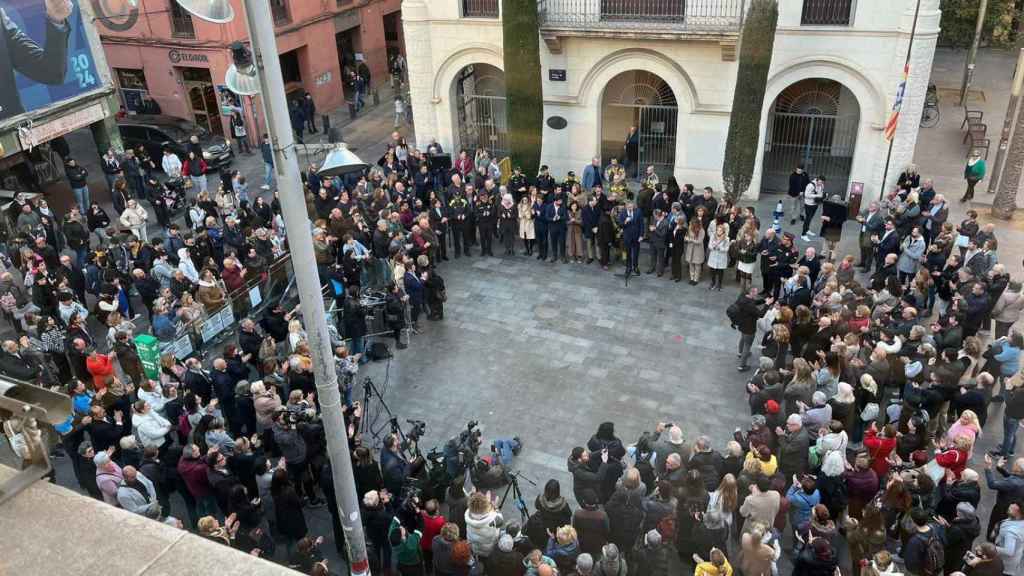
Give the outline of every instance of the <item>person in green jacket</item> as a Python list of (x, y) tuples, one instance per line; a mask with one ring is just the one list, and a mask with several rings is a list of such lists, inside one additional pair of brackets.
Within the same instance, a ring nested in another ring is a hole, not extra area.
[(965, 194), (960, 201), (963, 202), (973, 199), (975, 186), (979, 182), (985, 177), (986, 169), (986, 165), (985, 161), (981, 159), (979, 151), (972, 150), (964, 169), (964, 177), (967, 182), (967, 188)]
[(392, 546), (392, 554), (397, 563), (399, 573), (405, 576), (420, 576), (423, 572), (420, 542), (422, 535), (420, 530), (415, 529), (410, 532), (401, 523), (397, 514), (392, 520), (389, 530), (389, 540)]

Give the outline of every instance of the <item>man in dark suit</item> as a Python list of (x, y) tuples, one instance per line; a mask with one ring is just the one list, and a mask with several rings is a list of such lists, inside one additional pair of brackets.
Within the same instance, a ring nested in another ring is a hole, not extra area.
[(655, 209), (653, 213), (654, 217), (654, 221), (650, 226), (651, 262), (646, 274), (651, 274), (656, 270), (659, 277), (663, 275), (666, 259), (667, 250), (670, 231), (668, 221), (663, 211), (659, 209)]
[(626, 204), (626, 209), (619, 215), (619, 223), (622, 230), (623, 242), (627, 251), (627, 269), (631, 269), (634, 274), (639, 274), (638, 262), (639, 258), (640, 240), (644, 230), (643, 223), (643, 216), (636, 207), (634, 202), (630, 201)]
[(544, 219), (547, 223), (547, 227), (551, 243), (551, 263), (557, 262), (560, 257), (563, 262), (568, 262), (566, 255), (566, 242), (568, 214), (561, 195), (556, 195), (551, 203), (545, 205), (544, 210), (545, 214)]
[(885, 264), (887, 254), (898, 254), (900, 241), (899, 236), (895, 228), (895, 223), (891, 220), (887, 220), (884, 225), (884, 233), (880, 236), (876, 236), (874, 242), (876, 247), (875, 254), (875, 260), (878, 268), (880, 268)]
[(82, 420), (94, 447), (97, 451), (104, 451), (119, 443), (120, 438), (131, 433), (130, 429), (126, 429), (123, 420), (123, 413), (119, 411), (114, 411), (114, 423), (109, 420), (106, 410), (101, 406), (95, 405), (90, 408), (90, 415)]
[(66, 70), (68, 41), (70, 28), (67, 22), (73, 8), (71, 0), (44, 0), (47, 19), (45, 49), (40, 47), (33, 39), (29, 37), (9, 18), (4, 10), (0, 7), (0, 22), (4, 35), (4, 41), (0, 43), (0, 84), (10, 88), (0, 91), (0, 120), (20, 114), (25, 111), (18, 91), (15, 87), (15, 70), (37, 82), (48, 84), (59, 84), (64, 81)]
[(874, 237), (881, 237), (885, 231), (885, 218), (880, 209), (878, 201), (871, 201), (867, 209), (858, 214), (857, 220), (861, 225), (859, 240), (861, 260), (859, 266), (861, 266), (864, 272), (870, 272), (873, 263), (875, 250)]

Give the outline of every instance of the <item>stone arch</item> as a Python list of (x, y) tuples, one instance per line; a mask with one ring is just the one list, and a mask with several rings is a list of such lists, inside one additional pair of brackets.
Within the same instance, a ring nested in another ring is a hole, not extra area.
[(464, 46), (449, 55), (438, 67), (434, 79), (432, 91), (432, 98), (434, 102), (438, 102), (450, 96), (450, 91), (454, 78), (464, 67), (474, 64), (486, 64), (504, 71), (502, 49), (496, 45), (484, 43), (473, 43)]
[(852, 64), (846, 60), (832, 56), (819, 55), (801, 58), (782, 65), (778, 71), (771, 75), (767, 84), (764, 105), (765, 114), (780, 93), (794, 83), (809, 78), (823, 78), (835, 81), (847, 87), (855, 96), (860, 107), (861, 118), (875, 124), (882, 125), (886, 119), (887, 107), (884, 92), (880, 87)]
[(581, 105), (600, 109), (605, 89), (609, 82), (620, 73), (632, 70), (646, 70), (662, 78), (670, 86), (680, 105), (688, 114), (699, 106), (699, 99), (694, 83), (687, 73), (677, 62), (657, 51), (648, 49), (631, 48), (617, 51), (606, 56), (591, 68), (580, 84), (577, 101)]

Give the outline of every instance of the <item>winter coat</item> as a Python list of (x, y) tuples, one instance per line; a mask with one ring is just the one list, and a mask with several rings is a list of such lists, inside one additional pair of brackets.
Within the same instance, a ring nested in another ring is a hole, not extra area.
[(465, 514), (466, 528), (466, 536), (474, 555), (480, 557), (487, 557), (496, 544), (501, 532), (498, 526), (503, 523), (503, 518), (498, 511), (492, 510), (482, 515), (477, 515), (468, 510)]
[(135, 428), (135, 434), (143, 448), (153, 447), (158, 448), (164, 443), (166, 436), (171, 431), (171, 423), (157, 412), (155, 408), (151, 408), (144, 414), (137, 414), (133, 416), (132, 423)]
[(633, 549), (631, 558), (629, 559), (630, 573), (640, 576), (668, 576), (672, 574), (673, 558), (677, 553), (675, 546), (667, 541), (653, 547), (643, 542)]
[(955, 518), (945, 530), (945, 573), (950, 574), (961, 568), (964, 555), (970, 549), (974, 541), (980, 534), (981, 526), (976, 516), (971, 518)]
[(796, 433), (787, 433), (779, 436), (777, 440), (779, 447), (779, 468), (787, 479), (793, 475), (806, 472), (808, 467), (808, 452), (810, 441), (807, 431), (802, 428)]
[(685, 256), (688, 263), (693, 264), (703, 263), (705, 258), (704, 238), (706, 233), (703, 229), (696, 235), (693, 235), (688, 228), (685, 238)]
[(577, 532), (581, 553), (589, 553), (595, 557), (600, 556), (602, 547), (609, 541), (610, 527), (608, 514), (599, 506), (589, 508), (585, 507), (577, 510), (573, 515), (572, 524)]
[(558, 527), (570, 524), (573, 516), (567, 501), (561, 497), (553, 501), (546, 500), (542, 495), (538, 495), (535, 501), (536, 512), (531, 516), (525, 527), (526, 536), (537, 546), (542, 546), (546, 543), (548, 536), (548, 531), (555, 532)]
[(995, 321), (1007, 323), (1015, 323), (1024, 309), (1024, 295), (1021, 291), (1013, 292), (1007, 289), (1002, 294), (997, 301), (992, 311), (992, 316)]
[(720, 238), (716, 235), (711, 238), (708, 243), (708, 247), (707, 264), (710, 269), (724, 269), (728, 268), (729, 260), (729, 251), (730, 241), (728, 237)]
[(117, 489), (117, 501), (122, 508), (130, 512), (152, 518), (156, 518), (159, 514), (159, 506), (157, 503), (157, 496), (155, 488), (152, 482), (144, 475), (141, 472), (136, 475), (137, 482), (141, 483), (146, 493), (145, 495), (141, 494), (136, 487), (130, 487), (123, 480)]
[(914, 238), (908, 235), (904, 240), (902, 244), (902, 251), (897, 262), (897, 271), (907, 274), (912, 274), (916, 272), (925, 251), (925, 243), (923, 237)]
[(628, 551), (643, 533), (644, 516), (643, 502), (646, 490), (643, 486), (630, 490), (620, 486), (608, 501), (605, 508), (610, 526), (608, 539), (617, 545), (620, 551)]

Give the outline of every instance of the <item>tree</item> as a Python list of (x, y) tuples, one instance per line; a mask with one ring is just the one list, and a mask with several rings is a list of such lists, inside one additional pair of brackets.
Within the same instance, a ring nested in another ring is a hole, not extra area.
[(521, 166), (525, 175), (536, 176), (540, 163), (541, 141), (543, 126), (543, 108), (539, 26), (536, 0), (502, 0), (502, 7), (506, 96), (506, 121), (508, 128), (508, 139), (513, 166)]
[(776, 0), (753, 0), (748, 11), (740, 40), (739, 65), (722, 171), (726, 197), (734, 203), (750, 186), (758, 149), (760, 122), (771, 59), (778, 17), (778, 8)]
[[(1016, 197), (1024, 169), (1024, 113), (1018, 112), (1015, 123), (1002, 168), (1002, 173), (992, 207), (992, 213), (995, 217), (1006, 220), (1011, 219), (1016, 208)], [(998, 177), (994, 172), (987, 175), (990, 180)]]
[[(938, 41), (939, 45), (957, 48), (968, 48), (974, 39), (979, 6), (978, 0), (941, 0), (940, 7), (942, 14), (941, 28)], [(982, 45), (1007, 46), (1011, 45), (1018, 34), (1014, 29), (1016, 11), (1014, 0), (989, 0), (986, 12), (982, 36)]]

